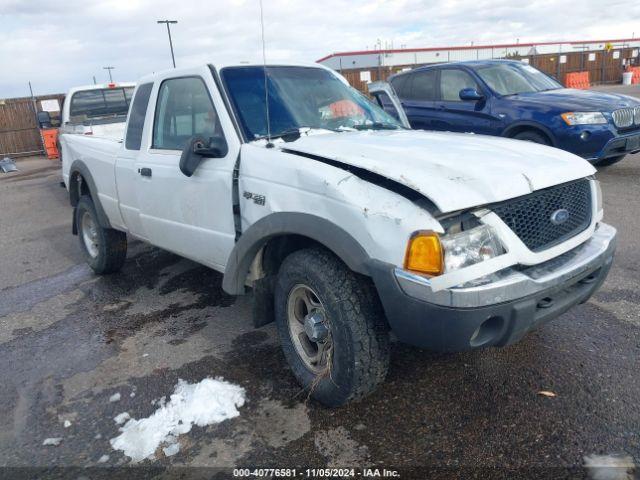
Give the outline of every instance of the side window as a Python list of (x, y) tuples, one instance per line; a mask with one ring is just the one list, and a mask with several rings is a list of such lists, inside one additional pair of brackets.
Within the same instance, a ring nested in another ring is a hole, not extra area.
[(465, 71), (457, 69), (441, 69), (440, 84), (440, 88), (443, 101), (461, 101), (459, 94), (462, 89), (467, 88), (473, 88), (478, 90), (478, 86), (474, 79)]
[(438, 72), (433, 69), (432, 70), (420, 71), (412, 74), (413, 78), (410, 93), (407, 98), (420, 101), (432, 101), (437, 100), (437, 80)]
[(380, 92), (375, 94), (376, 103), (382, 108), (389, 114), (398, 120), (399, 120), (398, 112), (397, 112), (389, 95), (385, 92)]
[(125, 148), (128, 150), (140, 150), (143, 129), (146, 112), (153, 84), (151, 83), (139, 85), (138, 90), (131, 108), (126, 135), (125, 144)]
[(201, 78), (192, 77), (165, 80), (160, 87), (154, 120), (153, 143), (153, 148), (159, 149), (182, 150), (190, 138), (194, 136), (201, 136), (208, 140), (216, 137), (223, 140), (223, 136), (219, 120), (206, 86)]
[(394, 78), (391, 82), (391, 84), (399, 98), (402, 99), (409, 97), (409, 90), (411, 85), (412, 75), (410, 74), (405, 74)]

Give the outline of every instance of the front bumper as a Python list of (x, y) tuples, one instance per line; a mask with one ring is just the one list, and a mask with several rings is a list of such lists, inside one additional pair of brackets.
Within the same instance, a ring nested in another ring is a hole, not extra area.
[(560, 315), (575, 305), (586, 301), (599, 287), (605, 279), (612, 264), (616, 242), (616, 229), (601, 222), (591, 238), (571, 251), (542, 264), (522, 269), (508, 268), (488, 283), (479, 286), (451, 288), (434, 292), (430, 288), (428, 279), (399, 270), (386, 263), (374, 261), (371, 265), (371, 272), (391, 328), (401, 341), (437, 351), (462, 351), (480, 347), (508, 345), (517, 341), (533, 328)]
[(588, 161), (595, 161), (607, 158), (619, 156), (634, 153), (640, 151), (640, 131), (632, 134), (615, 137), (608, 141), (602, 150), (593, 158), (587, 158)]
[[(640, 129), (636, 128), (618, 130), (612, 123), (600, 125), (579, 125), (570, 127), (560, 126), (554, 131), (556, 139), (556, 147), (566, 150), (580, 156), (588, 161), (593, 162), (607, 158), (633, 153), (640, 150)], [(583, 139), (582, 135), (587, 135)]]

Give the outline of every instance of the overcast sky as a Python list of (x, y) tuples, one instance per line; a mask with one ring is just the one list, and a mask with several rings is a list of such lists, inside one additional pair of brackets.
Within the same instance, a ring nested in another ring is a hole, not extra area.
[[(185, 66), (214, 61), (239, 61), (260, 58), (259, 0), (0, 0), (0, 98), (28, 95), (28, 80), (32, 82), (35, 94), (64, 92), (71, 86), (91, 83), (94, 74), (100, 83), (108, 80), (108, 75), (102, 66), (113, 65), (115, 81), (134, 80), (141, 75), (171, 67), (171, 61), (165, 26), (155, 24), (157, 19), (175, 19), (180, 22), (172, 28), (177, 66)], [(439, 0), (264, 0), (268, 60), (314, 61), (332, 52), (373, 48), (377, 39), (409, 47), (466, 45), (470, 43), (521, 42), (552, 40), (622, 38), (640, 35), (640, 0), (583, 0), (576, 2), (553, 0)]]

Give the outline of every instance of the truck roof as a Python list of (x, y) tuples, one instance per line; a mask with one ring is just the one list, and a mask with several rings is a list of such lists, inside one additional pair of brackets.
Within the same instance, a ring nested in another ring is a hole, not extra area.
[(70, 88), (68, 92), (68, 96), (69, 96), (79, 91), (84, 91), (93, 90), (114, 88), (135, 87), (136, 83), (134, 82), (114, 82), (110, 83), (93, 84), (81, 86), (77, 86)]
[[(168, 69), (155, 72), (144, 76), (139, 79), (138, 83), (150, 82), (160, 78), (180, 76), (184, 74), (191, 74), (195, 69), (212, 66), (218, 71), (224, 68), (231, 67), (261, 67), (265, 64), (259, 61), (244, 61), (242, 62), (229, 62), (225, 63), (219, 62), (199, 65), (194, 67), (184, 67)], [(321, 64), (309, 62), (296, 62), (286, 61), (288, 62), (266, 63), (267, 68), (280, 66), (320, 68), (336, 73), (335, 71)]]

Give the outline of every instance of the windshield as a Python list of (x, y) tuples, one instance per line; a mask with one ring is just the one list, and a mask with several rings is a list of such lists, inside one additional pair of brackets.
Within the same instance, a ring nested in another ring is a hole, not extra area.
[[(393, 129), (402, 128), (398, 121), (386, 113), (362, 94), (345, 84), (335, 75), (325, 69), (309, 67), (276, 67), (267, 67), (267, 78), (269, 97), (269, 112), (271, 132), (273, 137), (302, 128), (313, 128), (334, 130), (349, 129)], [(248, 140), (267, 137), (264, 67), (251, 67), (229, 67), (222, 70), (222, 77), (245, 134)]]
[(501, 95), (512, 95), (522, 93), (538, 92), (548, 90), (563, 88), (560, 84), (545, 74), (535, 68), (525, 64), (511, 63), (504, 63), (502, 64), (492, 64), (475, 68), (476, 72), (487, 84), (492, 90)]
[(84, 90), (74, 93), (71, 99), (70, 110), (70, 119), (77, 121), (108, 116), (126, 116), (127, 114), (134, 87), (112, 88)]

